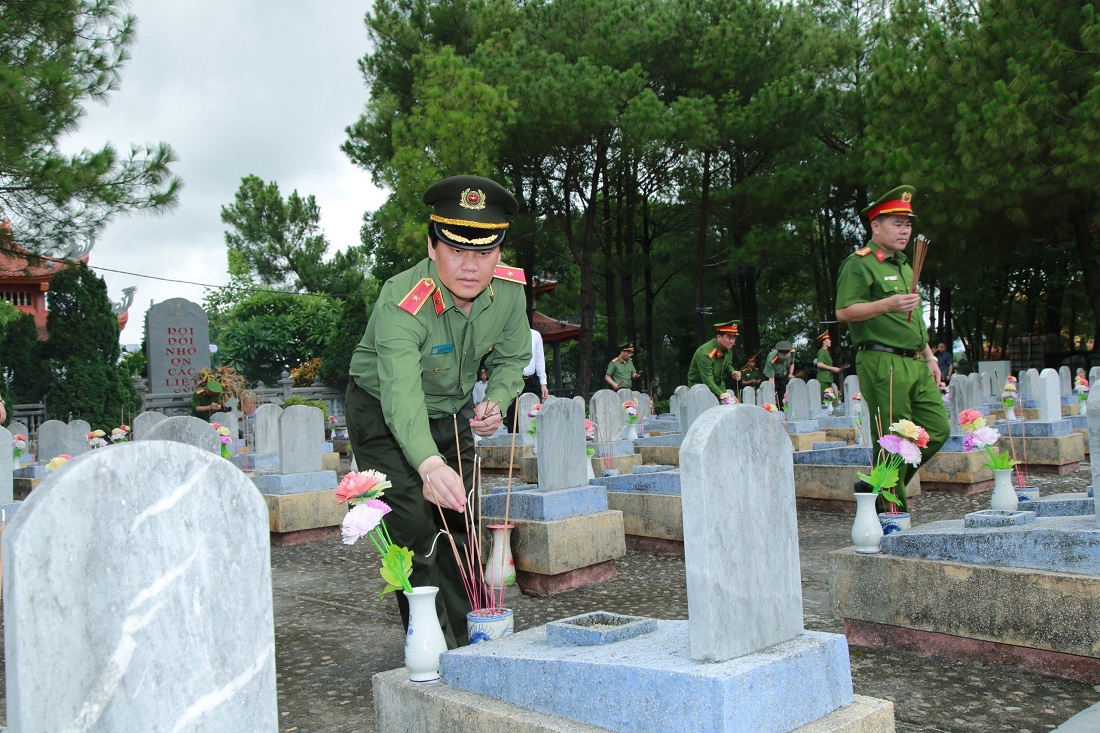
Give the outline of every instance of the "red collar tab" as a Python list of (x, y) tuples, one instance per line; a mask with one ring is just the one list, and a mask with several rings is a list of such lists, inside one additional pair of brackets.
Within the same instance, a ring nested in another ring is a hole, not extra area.
[(441, 290), (437, 288), (432, 292), (432, 299), (436, 315), (438, 316), (442, 314), (446, 307), (444, 301)]
[(886, 255), (881, 249), (877, 249), (874, 254), (876, 259), (881, 263), (886, 259)]

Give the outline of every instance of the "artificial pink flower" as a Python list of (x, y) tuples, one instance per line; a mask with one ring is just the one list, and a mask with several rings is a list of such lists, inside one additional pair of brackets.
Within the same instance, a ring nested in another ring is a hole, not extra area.
[(215, 422), (211, 422), (210, 425), (216, 430), (217, 430), (222, 427), (219, 423)]
[(531, 410), (527, 415), (529, 417), (535, 417), (541, 408), (541, 403), (536, 403)]
[(231, 440), (230, 436), (226, 435), (222, 435), (221, 437), (220, 435), (220, 442), (225, 445), (231, 444)]
[(370, 492), (372, 499), (382, 495), (384, 489), (390, 486), (384, 474), (371, 470), (361, 472), (351, 472), (344, 476), (338, 485), (336, 495), (340, 504)]
[(899, 448), (899, 454), (904, 462), (916, 467), (920, 465), (922, 457), (920, 450), (912, 441), (902, 439), (900, 443)]
[(377, 500), (371, 500), (351, 508), (341, 523), (341, 532), (344, 544), (353, 544), (359, 539), (375, 529), (390, 509), (384, 502)]
[(587, 437), (593, 437), (594, 435), (595, 427), (592, 421), (586, 418), (585, 423), (585, 432)]
[(929, 435), (923, 427), (919, 427), (918, 431), (918, 435), (914, 442), (918, 448), (924, 448), (928, 445), (929, 439)]
[(894, 454), (900, 454), (901, 450), (900, 445), (903, 441), (902, 438), (896, 435), (883, 435), (878, 441), (879, 445), (889, 453)]
[(982, 420), (984, 424), (984, 417), (982, 413), (975, 409), (965, 409), (959, 415), (958, 420), (960, 427), (965, 427), (977, 420)]
[(981, 448), (992, 447), (999, 441), (1000, 435), (996, 429), (986, 427), (977, 430), (970, 434), (972, 445), (977, 448)]

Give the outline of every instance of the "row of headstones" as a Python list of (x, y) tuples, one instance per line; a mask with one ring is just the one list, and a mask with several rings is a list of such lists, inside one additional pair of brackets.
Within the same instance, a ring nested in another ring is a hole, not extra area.
[[(964, 375), (959, 374), (950, 382), (953, 387), (956, 382), (967, 381), (975, 392), (971, 400), (976, 399), (978, 404), (989, 402), (996, 403), (1000, 401), (1007, 375), (996, 372), (984, 372)], [(1019, 372), (1017, 376), (1017, 393), (1020, 398), (1038, 400), (1041, 389), (1038, 382), (1040, 373), (1038, 369), (1031, 368)], [(1056, 372), (1059, 395), (1065, 397), (1073, 395), (1073, 372), (1068, 366), (1062, 365)], [(1092, 367), (1089, 371), (1088, 378), (1090, 385), (1100, 377), (1100, 367)]]
[[(627, 414), (622, 406), (627, 400), (635, 401), (639, 423), (652, 411), (652, 403), (648, 395), (640, 392), (601, 390), (593, 394), (589, 407), (589, 419), (596, 425), (596, 440), (612, 440), (620, 438), (627, 421)], [(539, 396), (529, 393), (519, 395), (516, 416), (517, 423), (516, 432), (522, 434), (527, 433), (535, 417), (529, 416), (535, 405), (540, 404)], [(582, 396), (576, 396), (570, 399), (580, 407), (582, 432), (584, 423), (585, 401)], [(562, 399), (550, 395), (542, 403), (540, 410)], [(544, 445), (540, 436), (540, 446)]]
[[(191, 447), (163, 441), (141, 441), (77, 458), (52, 477), (19, 510), (3, 537), (8, 723), (12, 730), (141, 729), (278, 730), (278, 721), (268, 508), (247, 478), (230, 463)], [(691, 655), (696, 660), (727, 660), (797, 637), (803, 630), (791, 446), (778, 422), (756, 410), (734, 407), (699, 415), (683, 446), (683, 508), (686, 550), (700, 562), (689, 564), (687, 583)], [(583, 450), (583, 409), (572, 400), (556, 400), (539, 417), (551, 453)], [(755, 553), (764, 527), (776, 552)], [(111, 475), (110, 501), (105, 501), (102, 475)]]
[[(796, 378), (789, 380), (787, 389), (788, 403), (787, 420), (792, 421), (807, 420), (811, 418), (811, 413), (823, 409), (822, 393), (823, 389), (820, 382), (816, 379), (804, 380)], [(741, 402), (748, 405), (761, 406), (767, 403), (777, 404), (775, 388), (771, 382), (764, 381), (758, 388), (746, 387), (742, 389)], [(682, 417), (680, 413), (682, 402), (689, 391), (688, 387), (683, 385), (676, 388), (670, 402), (670, 408), (677, 417)], [(849, 396), (858, 393), (858, 380), (853, 374), (845, 379), (845, 397), (846, 405), (851, 401)]]

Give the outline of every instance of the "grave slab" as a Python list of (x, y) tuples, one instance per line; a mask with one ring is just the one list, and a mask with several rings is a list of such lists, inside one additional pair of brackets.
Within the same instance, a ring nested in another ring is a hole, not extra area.
[(609, 492), (607, 496), (609, 509), (622, 512), (624, 529), (628, 542), (633, 538), (651, 538), (681, 542), (678, 555), (683, 553), (683, 519), (680, 495)]
[(280, 495), (327, 490), (335, 490), (338, 484), (336, 471), (316, 471), (308, 473), (284, 474), (264, 474), (252, 476), (252, 481), (262, 494), (276, 494)]
[(475, 453), (480, 458), (482, 469), (506, 470), (510, 468), (517, 471), (521, 469), (525, 458), (534, 458), (530, 445), (523, 445), (518, 440), (513, 452), (510, 441), (508, 445), (484, 445), (487, 439), (483, 439), (475, 448)]
[(993, 482), (993, 472), (984, 466), (987, 459), (985, 455), (979, 451), (965, 452), (940, 451), (919, 467), (922, 488), (927, 491), (945, 490), (969, 494), (992, 490)]
[[(619, 511), (608, 511), (560, 520), (542, 522), (508, 519), (516, 528), (512, 533), (512, 548), (517, 570), (547, 576), (553, 576), (623, 557), (626, 553), (622, 515)], [(503, 523), (503, 515), (493, 517), (485, 514), (482, 523)]]
[[(519, 491), (512, 490), (508, 509), (510, 522), (521, 520), (542, 522), (567, 519), (606, 511), (608, 509), (607, 492), (603, 486), (587, 485), (564, 489), (545, 489), (541, 487)], [(482, 515), (504, 517), (507, 496), (502, 493), (496, 493), (482, 497)], [(572, 402), (566, 400), (560, 402)]]
[(270, 531), (274, 533), (286, 533), (325, 527), (339, 526), (347, 512), (347, 504), (338, 504), (334, 489), (286, 494), (263, 494), (269, 513)]

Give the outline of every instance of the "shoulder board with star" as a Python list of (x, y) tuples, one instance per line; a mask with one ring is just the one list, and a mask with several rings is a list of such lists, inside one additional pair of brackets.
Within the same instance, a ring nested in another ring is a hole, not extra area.
[(872, 249), (868, 247), (864, 247), (855, 251), (854, 254), (858, 256), (863, 257), (871, 253)]
[(716, 348), (713, 348), (709, 353), (707, 357), (713, 359), (720, 358), (725, 355)]
[(527, 283), (524, 271), (520, 268), (501, 264), (496, 266), (494, 273), (494, 277), (500, 279), (521, 284)]
[(422, 306), (426, 303), (429, 297), (435, 288), (435, 282), (430, 278), (423, 278), (410, 291), (402, 300), (398, 302), (398, 306), (402, 309), (413, 315), (417, 315)]

